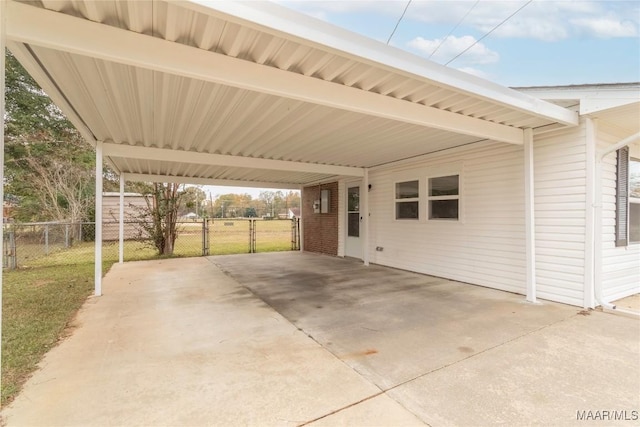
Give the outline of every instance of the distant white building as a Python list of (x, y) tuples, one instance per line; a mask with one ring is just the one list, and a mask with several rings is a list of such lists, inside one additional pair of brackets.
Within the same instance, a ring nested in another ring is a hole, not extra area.
[[(105, 192), (103, 195), (103, 240), (108, 241), (118, 240), (119, 233), (120, 203), (120, 193), (114, 192)], [(133, 222), (138, 220), (140, 213), (139, 209), (147, 208), (147, 204), (144, 196), (138, 193), (124, 193), (124, 239), (131, 239), (136, 238), (138, 234), (138, 229)]]
[(296, 218), (300, 218), (300, 208), (289, 208), (288, 210), (287, 217), (290, 219)]

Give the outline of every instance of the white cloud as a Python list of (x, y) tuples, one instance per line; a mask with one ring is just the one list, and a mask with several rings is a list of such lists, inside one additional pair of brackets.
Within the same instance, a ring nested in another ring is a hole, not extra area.
[[(603, 0), (597, 1), (535, 0), (498, 28), (491, 36), (498, 38), (527, 38), (552, 42), (569, 38), (587, 36), (604, 38), (623, 37), (636, 37), (640, 32), (640, 2)], [(328, 15), (373, 13), (389, 17), (391, 22), (398, 18), (407, 2), (403, 1), (282, 1), (282, 4), (327, 20)], [(453, 27), (467, 14), (475, 2), (471, 1), (416, 1), (412, 2), (406, 13), (405, 20)], [(461, 26), (473, 29), (483, 34), (489, 31), (523, 5), (526, 0), (481, 0), (465, 18)]]
[[(515, 37), (520, 38), (529, 38), (546, 41), (555, 41), (569, 38), (586, 36), (603, 38), (626, 37), (634, 37), (638, 35), (638, 28), (640, 24), (640, 10), (635, 2), (623, 2), (619, 1), (601, 2), (586, 1), (578, 2), (539, 1), (532, 3), (495, 31), (494, 36), (505, 38)], [(488, 25), (483, 28), (488, 31)]]
[(427, 57), (428, 57), (436, 50), (431, 59), (437, 62), (444, 63), (450, 60), (468, 48), (473, 45), (470, 49), (461, 56), (459, 62), (463, 62), (466, 64), (474, 64), (478, 65), (494, 63), (499, 61), (500, 57), (498, 53), (490, 49), (482, 43), (476, 43), (476, 39), (472, 36), (467, 35), (461, 37), (449, 36), (444, 39), (438, 39), (430, 40), (420, 37), (416, 37), (407, 44)]
[[(492, 37), (525, 38), (531, 38), (548, 41), (563, 39), (569, 36), (570, 32), (567, 26), (567, 16), (577, 13), (593, 13), (591, 2), (579, 2), (578, 8), (572, 2), (536, 1), (529, 4), (501, 25), (492, 33)], [(483, 34), (492, 30), (522, 6), (525, 1), (497, 1), (483, 0), (474, 7), (474, 2), (419, 2), (409, 18), (428, 23), (454, 26), (465, 16), (460, 27), (469, 27)]]
[(603, 38), (628, 37), (633, 37), (638, 35), (638, 30), (636, 25), (629, 21), (621, 21), (617, 19), (605, 17), (606, 18), (584, 18), (571, 20), (571, 23), (588, 34), (596, 37)]

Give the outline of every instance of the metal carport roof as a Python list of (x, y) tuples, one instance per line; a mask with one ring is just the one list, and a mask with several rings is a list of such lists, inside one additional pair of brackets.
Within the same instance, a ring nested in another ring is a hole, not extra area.
[[(527, 252), (533, 253), (532, 203), (532, 130), (579, 124), (576, 112), (426, 60), (270, 3), (191, 0), (103, 1), (81, 0), (9, 0), (0, 2), (0, 48), (4, 43), (89, 142), (97, 146), (96, 194), (102, 193), (102, 156), (121, 177), (121, 193), (125, 179), (284, 188), (297, 187), (347, 176), (361, 176), (366, 183), (368, 168), (484, 140), (524, 145), (527, 237)], [(96, 227), (95, 295), (101, 295), (101, 227)], [(528, 255), (527, 299), (534, 301), (533, 257)], [(100, 197), (96, 199), (96, 222), (101, 222)], [(364, 192), (363, 209), (368, 209)]]
[(363, 176), (363, 169), (487, 139), (522, 145), (525, 129), (578, 124), (576, 112), (426, 60), (271, 3), (155, 0), (139, 1), (43, 0), (27, 1), (7, 1), (6, 45), (89, 141), (102, 144), (105, 158), (116, 171), (129, 179), (290, 188), (345, 176)]

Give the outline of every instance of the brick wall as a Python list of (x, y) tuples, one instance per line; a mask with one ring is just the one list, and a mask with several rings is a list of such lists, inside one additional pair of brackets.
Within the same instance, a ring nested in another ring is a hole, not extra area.
[[(330, 255), (337, 256), (338, 244), (338, 182), (324, 184), (303, 188), (302, 193), (302, 216), (304, 247), (304, 251), (316, 252)], [(327, 189), (330, 190), (330, 202), (329, 213), (314, 213), (313, 208), (314, 201), (320, 199), (320, 192)]]

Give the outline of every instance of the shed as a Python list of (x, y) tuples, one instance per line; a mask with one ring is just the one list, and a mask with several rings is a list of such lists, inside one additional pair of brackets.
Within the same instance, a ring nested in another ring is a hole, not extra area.
[[(108, 241), (119, 240), (120, 202), (120, 192), (104, 192), (102, 209), (103, 215), (103, 240)], [(140, 209), (146, 208), (147, 204), (144, 196), (138, 193), (124, 193), (124, 204), (123, 208), (124, 214), (124, 240), (135, 239), (138, 235), (138, 228), (136, 225), (140, 218)]]

